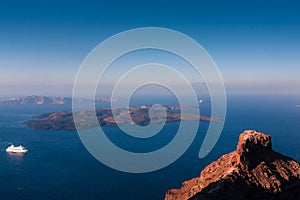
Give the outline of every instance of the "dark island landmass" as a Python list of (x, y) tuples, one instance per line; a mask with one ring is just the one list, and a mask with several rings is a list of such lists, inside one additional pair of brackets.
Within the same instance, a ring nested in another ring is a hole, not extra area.
[(183, 182), (181, 189), (171, 189), (166, 193), (165, 200), (212, 200), (216, 199), (225, 200), (255, 200), (259, 199), (266, 200), (300, 200), (300, 164), (296, 161), (279, 153), (272, 150), (271, 137), (265, 134), (251, 130), (249, 130), (240, 135), (236, 151), (224, 155), (204, 168), (199, 177)]
[[(143, 105), (139, 107), (127, 107), (113, 108), (116, 114), (114, 117), (112, 112), (112, 108), (96, 108), (96, 115), (100, 126), (113, 126), (125, 124), (130, 124), (134, 123), (141, 126), (145, 126), (151, 123), (156, 124), (177, 122), (182, 120), (185, 121), (192, 121), (194, 120), (211, 121), (217, 122), (222, 121), (220, 119), (211, 117), (188, 113), (177, 112), (194, 108), (189, 107), (171, 106), (163, 106), (166, 112), (162, 112), (162, 110), (158, 110), (156, 111), (152, 109), (153, 115), (152, 120), (149, 115), (149, 111), (152, 105)], [(32, 117), (36, 119), (23, 122), (31, 128), (38, 130), (77, 130), (74, 123), (72, 111), (64, 111), (62, 112), (53, 112), (39, 115)], [(93, 125), (88, 123), (90, 115), (89, 111), (78, 111), (76, 114), (80, 116), (82, 124), (82, 129), (96, 127), (99, 124)], [(166, 117), (164, 118), (164, 113), (166, 113)], [(128, 117), (127, 117), (129, 113), (130, 119)]]

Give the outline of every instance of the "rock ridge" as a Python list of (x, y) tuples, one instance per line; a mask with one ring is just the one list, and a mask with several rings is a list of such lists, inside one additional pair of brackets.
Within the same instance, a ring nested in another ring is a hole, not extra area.
[(193, 200), (216, 199), (265, 199), (300, 199), (300, 166), (298, 162), (273, 150), (272, 147), (271, 136), (269, 135), (252, 130), (248, 130), (240, 134), (238, 144), (236, 150), (228, 154), (223, 155), (217, 160), (213, 162), (203, 169), (199, 177), (183, 182), (181, 189), (172, 189), (166, 192), (165, 200), (184, 200), (189, 199)]

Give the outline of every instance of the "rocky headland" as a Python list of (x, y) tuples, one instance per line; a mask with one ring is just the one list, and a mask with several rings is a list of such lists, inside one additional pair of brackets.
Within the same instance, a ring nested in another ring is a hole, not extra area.
[(216, 199), (251, 200), (262, 199), (275, 200), (293, 200), (300, 199), (300, 166), (298, 162), (273, 150), (270, 136), (253, 130), (248, 130), (240, 135), (236, 150), (228, 154), (224, 155), (217, 160), (213, 162), (203, 169), (199, 177), (183, 182), (181, 189), (172, 189), (166, 192), (165, 200), (211, 200)]

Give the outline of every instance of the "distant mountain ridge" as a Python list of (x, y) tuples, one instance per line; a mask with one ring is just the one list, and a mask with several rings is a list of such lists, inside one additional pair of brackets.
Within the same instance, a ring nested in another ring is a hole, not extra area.
[(30, 95), (32, 96), (17, 97), (2, 99), (0, 100), (0, 104), (35, 104), (39, 105), (48, 104), (71, 104), (72, 100), (70, 97), (56, 97), (44, 96)]
[[(33, 95), (29, 96), (19, 97), (14, 97), (10, 98), (0, 99), (0, 104), (34, 104), (38, 105), (51, 104), (71, 104), (72, 102), (72, 98), (70, 97), (62, 97), (48, 96), (44, 96)], [(115, 102), (119, 100), (116, 98), (105, 97), (95, 98), (95, 102)]]

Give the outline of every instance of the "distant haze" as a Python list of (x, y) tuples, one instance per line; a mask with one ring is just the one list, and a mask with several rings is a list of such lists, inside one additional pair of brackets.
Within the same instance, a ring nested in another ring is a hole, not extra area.
[[(300, 36), (300, 24), (299, 3), (295, 1), (190, 1), (152, 1), (146, 4), (138, 1), (129, 3), (121, 1), (111, 1), (103, 3), (102, 1), (80, 3), (76, 1), (51, 1), (47, 2), (31, 1), (6, 1), (1, 3), (0, 14), (1, 35), (0, 40), (0, 96), (29, 95), (56, 95), (71, 96), (76, 74), (83, 60), (94, 47), (104, 40), (113, 35), (126, 30), (134, 28), (151, 26), (164, 27), (179, 31), (193, 38), (205, 48), (217, 65), (224, 80), (227, 93), (248, 94), (256, 93), (287, 94), (300, 94)], [(202, 78), (194, 73), (186, 62), (164, 52), (145, 51), (134, 53), (127, 58), (120, 58), (111, 71), (111, 74), (122, 74), (124, 70), (144, 62), (155, 61), (167, 64), (186, 73), (187, 77), (194, 85), (203, 82)], [(106, 91), (114, 84), (112, 75), (103, 81)], [(86, 80), (86, 85), (90, 85), (90, 80)], [(103, 90), (99, 93), (108, 93)]]

